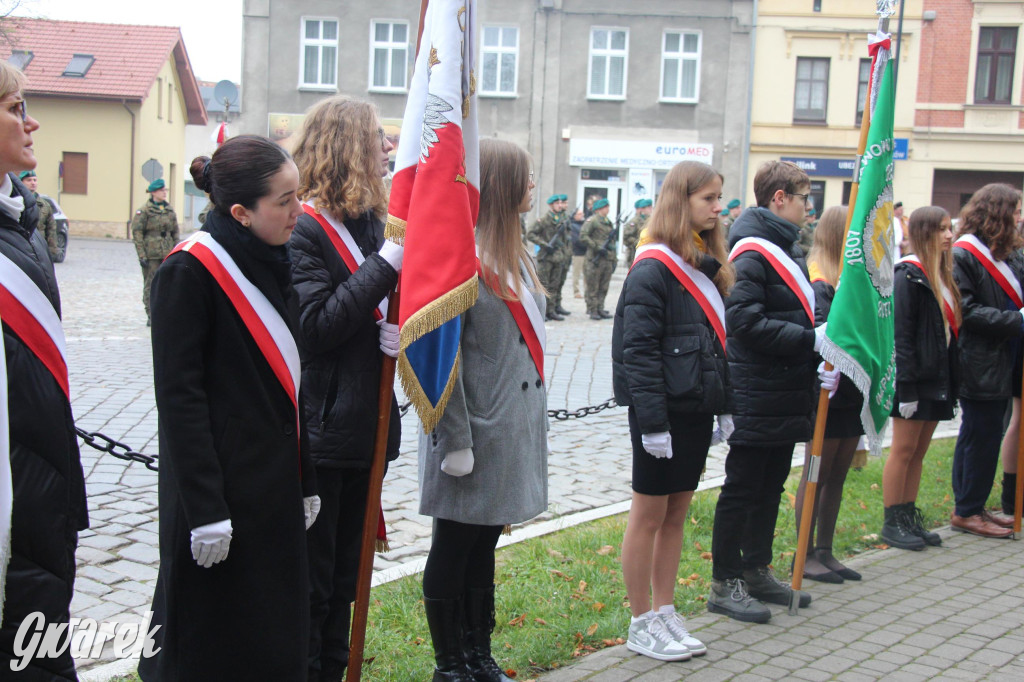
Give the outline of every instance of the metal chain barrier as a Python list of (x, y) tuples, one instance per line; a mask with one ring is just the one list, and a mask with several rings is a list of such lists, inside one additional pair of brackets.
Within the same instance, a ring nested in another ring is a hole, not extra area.
[(159, 458), (155, 455), (147, 455), (133, 451), (130, 447), (99, 432), (87, 432), (76, 426), (75, 432), (86, 444), (95, 449), (109, 454), (117, 458), (131, 462), (138, 462), (143, 464), (152, 471), (159, 471), (155, 461)]
[(581, 407), (574, 411), (564, 409), (548, 410), (548, 416), (558, 420), (566, 420), (580, 418), (599, 413), (604, 410), (614, 408), (618, 406), (614, 398), (610, 398), (602, 403), (592, 406)]

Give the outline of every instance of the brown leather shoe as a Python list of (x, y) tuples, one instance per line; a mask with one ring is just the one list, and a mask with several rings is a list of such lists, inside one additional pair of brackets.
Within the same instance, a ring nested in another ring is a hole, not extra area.
[(1001, 512), (992, 512), (986, 510), (981, 513), (986, 520), (1003, 528), (1007, 528), (1012, 529), (1014, 521), (1013, 516), (1007, 515)]
[(968, 533), (984, 537), (995, 538), (1008, 538), (1012, 533), (1012, 529), (1004, 528), (986, 519), (983, 513), (964, 518), (957, 515), (953, 514), (951, 518), (951, 528), (956, 531)]

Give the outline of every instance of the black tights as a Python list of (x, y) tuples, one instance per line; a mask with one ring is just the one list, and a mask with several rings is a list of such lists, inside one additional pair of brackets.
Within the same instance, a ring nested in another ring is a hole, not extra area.
[(503, 526), (472, 525), (439, 518), (434, 521), (433, 537), (423, 576), (423, 596), (429, 599), (452, 599), (461, 597), (467, 588), (490, 588), (494, 581), (495, 562), (494, 551)]
[[(815, 501), (808, 547), (808, 555), (813, 554), (815, 547), (831, 549), (835, 529), (840, 508), (845, 480), (854, 456), (859, 438), (823, 439), (817, 490), (817, 497)], [(810, 453), (808, 445), (803, 476), (796, 501), (796, 523), (799, 528), (802, 511)]]

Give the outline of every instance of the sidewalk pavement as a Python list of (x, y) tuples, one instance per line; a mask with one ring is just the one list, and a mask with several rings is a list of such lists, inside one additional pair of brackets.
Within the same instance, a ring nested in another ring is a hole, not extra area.
[(772, 620), (765, 625), (745, 624), (725, 617), (706, 613), (688, 620), (689, 631), (708, 646), (708, 654), (683, 662), (662, 662), (635, 654), (622, 645), (595, 652), (572, 665), (539, 677), (537, 682), (662, 682), (685, 679), (692, 682), (793, 680), (858, 682), (870, 680), (909, 682), (928, 680), (1024, 680), (1024, 542), (987, 539), (942, 529), (943, 547), (917, 552), (892, 549), (868, 552), (847, 563), (863, 574), (863, 581), (833, 585), (804, 581), (803, 588), (813, 594), (813, 603), (792, 617), (786, 607), (772, 607)]

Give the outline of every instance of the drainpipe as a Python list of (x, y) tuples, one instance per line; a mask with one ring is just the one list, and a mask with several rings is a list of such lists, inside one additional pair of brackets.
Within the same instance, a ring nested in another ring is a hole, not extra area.
[(756, 34), (758, 19), (758, 0), (753, 0), (751, 29), (750, 34), (750, 55), (748, 73), (748, 93), (746, 119), (746, 129), (744, 135), (744, 143), (742, 149), (742, 164), (740, 193), (743, 198), (744, 205), (746, 205), (747, 180), (751, 139), (752, 113), (756, 48)]
[(132, 212), (134, 209), (134, 179), (135, 157), (136, 117), (124, 99), (122, 99), (122, 105), (131, 117), (130, 160), (129, 187), (129, 210), (127, 214), (130, 218), (126, 224), (126, 238), (131, 239), (130, 227)]

